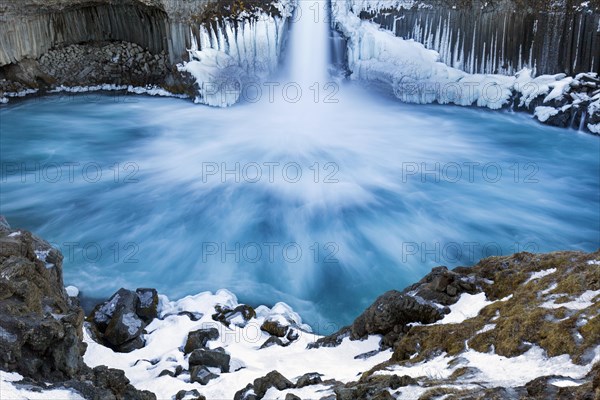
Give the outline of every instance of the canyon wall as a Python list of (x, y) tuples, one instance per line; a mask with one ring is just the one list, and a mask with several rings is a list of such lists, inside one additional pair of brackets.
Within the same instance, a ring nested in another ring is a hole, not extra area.
[(38, 58), (52, 48), (68, 45), (100, 41), (124, 41), (138, 44), (152, 53), (158, 54), (164, 50), (172, 64), (187, 59), (187, 51), (192, 45), (190, 30), (198, 31), (200, 26), (204, 25), (208, 26), (219, 18), (230, 17), (236, 18), (244, 13), (250, 17), (258, 11), (275, 14), (279, 11), (268, 1), (238, 2), (234, 1), (194, 0), (181, 1), (177, 0), (125, 0), (117, 1), (109, 0), (93, 1), (71, 0), (5, 0), (0, 5), (0, 22), (2, 26), (0, 33), (0, 66), (18, 62), (25, 58)]
[[(453, 1), (443, 0), (431, 0), (414, 4), (410, 1), (359, 3), (355, 5), (355, 12), (360, 12), (361, 18), (373, 20), (385, 28), (406, 39), (413, 39), (440, 53), (441, 62), (469, 73), (507, 74), (511, 75), (525, 67), (532, 68), (537, 75), (563, 72), (572, 75), (582, 72), (598, 71), (600, 67), (600, 6), (598, 1), (578, 2), (560, 2), (507, 0), (482, 2), (478, 0)], [(391, 8), (395, 3), (397, 8)]]

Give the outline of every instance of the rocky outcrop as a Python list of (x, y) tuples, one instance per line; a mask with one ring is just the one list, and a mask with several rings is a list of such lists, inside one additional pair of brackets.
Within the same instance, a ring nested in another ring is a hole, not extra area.
[(135, 292), (122, 288), (113, 295), (109, 300), (96, 306), (88, 318), (91, 324), (92, 332), (98, 341), (118, 352), (129, 352), (144, 346), (144, 342), (141, 336), (147, 324), (157, 317), (158, 295), (156, 289), (137, 289)]
[(156, 399), (153, 394), (136, 390), (121, 371), (104, 367), (90, 368), (84, 364), (82, 356), (87, 346), (83, 342), (83, 311), (65, 292), (62, 275), (62, 255), (42, 239), (24, 230), (12, 230), (4, 218), (0, 216), (0, 370), (11, 372), (17, 372), (28, 379), (22, 385), (28, 388), (35, 387), (39, 389), (64, 388), (73, 390), (87, 399), (138, 399), (147, 400)]

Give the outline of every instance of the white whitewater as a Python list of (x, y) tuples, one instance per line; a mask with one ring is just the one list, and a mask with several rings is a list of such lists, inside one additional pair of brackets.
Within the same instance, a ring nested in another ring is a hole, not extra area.
[(328, 81), (329, 52), (329, 25), (328, 2), (324, 0), (299, 0), (292, 22), (292, 27), (290, 36), (289, 47), (290, 78), (301, 86), (304, 92), (317, 82), (322, 86)]

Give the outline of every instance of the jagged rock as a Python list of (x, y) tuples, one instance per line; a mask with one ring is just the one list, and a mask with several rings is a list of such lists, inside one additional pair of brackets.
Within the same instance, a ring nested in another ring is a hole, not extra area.
[(265, 331), (273, 336), (280, 337), (285, 337), (287, 333), (288, 330), (288, 326), (284, 326), (279, 323), (278, 321), (274, 321), (266, 320), (261, 326), (261, 330)]
[(319, 384), (323, 382), (321, 378), (322, 374), (315, 372), (311, 372), (313, 373), (307, 373), (303, 375), (297, 380), (296, 384), (296, 388), (302, 388), (311, 385)]
[(28, 379), (27, 386), (34, 389), (69, 388), (79, 393), (86, 399), (107, 399), (156, 400), (155, 395), (149, 392), (139, 391), (130, 385), (123, 371), (101, 367), (90, 369), (83, 361), (82, 356), (86, 347), (82, 340), (83, 334), (83, 310), (66, 295), (62, 275), (62, 255), (43, 240), (24, 230), (12, 230), (4, 218), (0, 216), (0, 365), (4, 371), (21, 373)]
[(286, 394), (285, 400), (302, 400), (301, 398), (291, 393), (287, 393), (289, 394)]
[(258, 398), (254, 392), (254, 386), (251, 384), (249, 384), (244, 388), (235, 393), (234, 398), (234, 400), (258, 400)]
[(147, 323), (158, 317), (158, 313), (157, 309), (158, 305), (158, 294), (156, 289), (150, 288), (138, 288), (136, 291), (139, 300), (137, 304), (136, 312), (137, 316), (143, 320)]
[(193, 366), (190, 371), (190, 380), (193, 384), (193, 382), (197, 382), (205, 386), (209, 381), (213, 379), (218, 378), (218, 375), (214, 374), (204, 366), (200, 365), (201, 366)]
[(286, 346), (284, 342), (278, 337), (274, 336), (270, 336), (260, 347), (260, 349), (262, 349), (270, 347), (275, 345), (284, 347)]
[(382, 295), (355, 320), (351, 327), (351, 338), (356, 339), (360, 339), (372, 334), (386, 334), (393, 330), (395, 326), (403, 326), (411, 322), (430, 323), (442, 318), (443, 314), (438, 308), (425, 304), (420, 303), (414, 298), (396, 291), (390, 291)]
[(225, 373), (229, 372), (230, 365), (229, 367), (231, 356), (227, 354), (223, 348), (218, 348), (213, 350), (203, 349), (199, 349), (195, 350), (190, 354), (189, 361), (190, 366), (204, 366), (218, 368)]
[(201, 349), (206, 348), (206, 344), (211, 340), (215, 340), (219, 338), (219, 331), (215, 328), (206, 328), (190, 332), (187, 339), (184, 349), (184, 353), (188, 354), (192, 352), (197, 349)]
[(116, 347), (133, 340), (139, 337), (142, 332), (145, 325), (144, 323), (136, 314), (125, 309), (121, 309), (116, 311), (109, 323), (104, 334), (104, 337), (107, 342)]
[(121, 288), (105, 302), (96, 306), (92, 312), (89, 319), (98, 329), (101, 333), (105, 332), (113, 316), (118, 311), (130, 314), (135, 314), (137, 308), (137, 304), (139, 300), (136, 293), (126, 289)]
[(74, 376), (83, 364), (81, 356), (86, 346), (81, 342), (83, 314), (81, 309), (72, 304), (65, 292), (62, 277), (62, 255), (54, 250), (51, 256), (47, 244), (26, 231), (13, 231), (3, 219), (0, 241), (0, 287), (2, 294), (0, 298), (0, 365), (29, 377), (68, 378)]
[(358, 382), (352, 382), (345, 384), (339, 384), (333, 388), (338, 400), (371, 400), (380, 399), (378, 400), (388, 399), (389, 389), (395, 390), (401, 387), (419, 384), (416, 380), (408, 376), (388, 375), (373, 375), (365, 378), (361, 378)]
[(453, 304), (457, 301), (461, 294), (466, 293), (473, 294), (477, 292), (477, 285), (470, 281), (463, 275), (454, 271), (450, 271), (445, 267), (436, 267), (420, 281), (406, 288), (402, 293), (413, 293), (423, 299), (447, 306)]
[(234, 310), (218, 305), (214, 308), (217, 312), (212, 315), (212, 319), (219, 322), (223, 323), (225, 326), (229, 326), (236, 317), (242, 318), (237, 325), (242, 327), (251, 319), (256, 317), (256, 313), (254, 309), (250, 306), (246, 305), (240, 305), (233, 309)]
[(255, 394), (258, 398), (262, 398), (265, 394), (269, 388), (273, 387), (279, 390), (283, 390), (293, 388), (294, 384), (282, 375), (277, 371), (272, 371), (263, 377), (255, 379), (253, 385)]
[(90, 314), (88, 320), (92, 325), (91, 335), (93, 339), (119, 352), (129, 352), (143, 347), (145, 343), (141, 336), (146, 325), (157, 317), (158, 295), (156, 289), (137, 289), (135, 292), (121, 288), (106, 301), (96, 306)]
[(175, 396), (175, 400), (206, 400), (205, 396), (201, 395), (196, 389), (195, 389), (188, 391), (184, 390), (180, 390)]

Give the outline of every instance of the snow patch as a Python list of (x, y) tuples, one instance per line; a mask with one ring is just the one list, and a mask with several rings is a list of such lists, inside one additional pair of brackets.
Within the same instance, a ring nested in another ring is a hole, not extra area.
[(555, 303), (556, 299), (552, 299), (540, 305), (540, 307), (548, 309), (557, 309), (563, 307), (572, 310), (582, 310), (592, 306), (596, 297), (600, 295), (600, 290), (594, 291), (588, 290), (582, 294), (577, 298), (571, 301), (563, 303)]
[(488, 301), (485, 294), (483, 292), (473, 295), (464, 292), (457, 302), (449, 307), (451, 311), (449, 314), (445, 315), (443, 319), (436, 322), (432, 325), (441, 324), (453, 324), (460, 323), (468, 319), (476, 317), (482, 309), (489, 305), (494, 303), (494, 301)]
[(532, 273), (528, 280), (524, 282), (526, 284), (534, 280), (540, 279), (544, 277), (552, 274), (556, 272), (557, 270), (556, 268), (552, 268), (550, 269), (544, 270)]
[(558, 114), (559, 110), (553, 107), (541, 106), (539, 106), (535, 108), (534, 115), (540, 122), (546, 122), (549, 118)]
[(45, 400), (50, 399), (73, 400), (84, 400), (84, 398), (78, 394), (70, 390), (64, 389), (58, 389), (35, 391), (17, 387), (15, 383), (22, 380), (24, 377), (17, 373), (11, 373), (0, 370), (0, 392), (2, 400)]
[(65, 288), (66, 292), (69, 297), (77, 297), (79, 294), (79, 290), (77, 287), (73, 286), (68, 286), (66, 287)]

